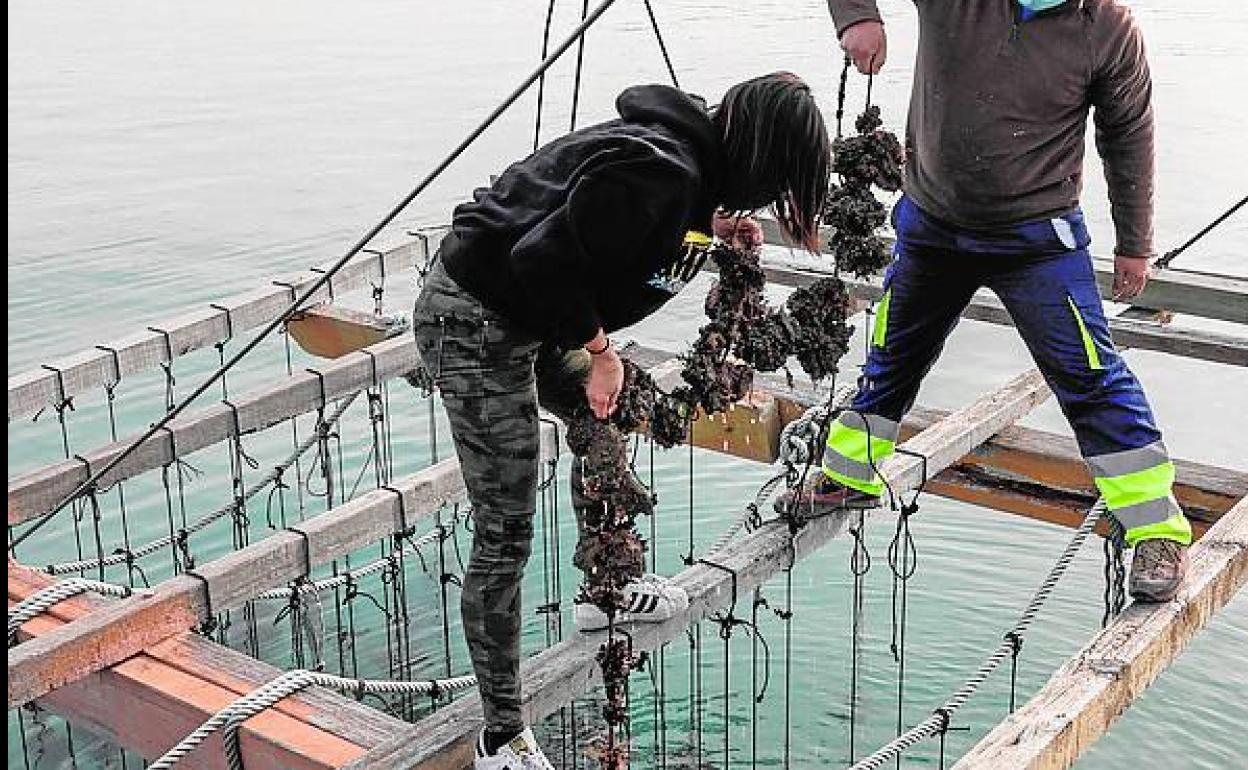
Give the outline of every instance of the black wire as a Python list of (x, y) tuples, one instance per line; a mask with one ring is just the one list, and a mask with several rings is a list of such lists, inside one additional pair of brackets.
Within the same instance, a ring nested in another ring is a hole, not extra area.
[[(533, 151), (537, 150), (540, 144), (542, 120), (544, 109), (545, 85), (545, 74), (543, 73), (538, 80), (537, 100), (533, 144)], [(549, 41), (552, 23), (556, 0), (549, 0), (544, 26), (541, 54), (543, 60), (547, 57)]]
[(329, 268), (298, 298), (192, 392), (153, 425), (138, 439), (130, 444), (46, 514), (9, 544), (10, 551), (44, 526), (76, 499), (80, 497), (180, 414), (279, 327), (283, 325), (303, 304), (331, 280), (333, 276), (388, 226), (455, 161), (500, 116), (517, 101), (540, 76), (578, 40), (582, 40), (585, 33), (617, 0), (603, 0), (538, 67), (528, 76), (408, 193)]
[(667, 69), (674, 87), (679, 88), (679, 82), (665, 43), (656, 17), (653, 10), (650, 0), (644, 0), (644, 5), (648, 15)]
[[(585, 39), (582, 35), (578, 41), (570, 117), (569, 131), (575, 131), (579, 105), (585, 44)], [(586, 18), (589, 0), (583, 0), (582, 7), (582, 19)]]
[(1180, 246), (1170, 251), (1154, 262), (1153, 266), (1157, 268), (1167, 268), (1174, 259), (1245, 205), (1248, 201), (1248, 195), (1235, 203), (1212, 222), (1201, 230)]

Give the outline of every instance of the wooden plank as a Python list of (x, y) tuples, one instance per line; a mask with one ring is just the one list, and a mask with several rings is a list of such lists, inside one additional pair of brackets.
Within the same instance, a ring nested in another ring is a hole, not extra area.
[[(93, 674), (39, 699), (40, 704), (149, 759), (157, 757), (237, 697), (237, 693), (217, 686), (214, 682), (168, 667), (143, 652), (110, 668)], [(279, 707), (249, 719), (240, 732), (240, 747), (249, 767), (328, 770), (362, 754), (366, 749), (316, 729), (283, 712)], [(219, 732), (184, 760), (185, 767), (209, 770), (228, 770)], [(60, 621), (48, 614), (24, 624), (23, 638), (34, 639), (59, 627)]]
[[(990, 485), (1002, 490), (1015, 489), (1055, 500), (1059, 497), (1066, 499), (1064, 505), (1077, 514), (1073, 521), (1064, 518), (1056, 523), (1078, 526), (1090, 505), (1099, 495), (1073, 438), (1037, 429), (1011, 425), (959, 461), (953, 468), (978, 485)], [(1173, 459), (1177, 474), (1173, 492), (1200, 534), (1233, 507), (1248, 488), (1248, 473), (1206, 465), (1181, 459)], [(934, 424), (945, 416), (944, 412), (916, 406), (903, 421), (903, 436)]]
[[(284, 530), (197, 568), (193, 574), (184, 574), (68, 624), (9, 653), (9, 697), (10, 709), (111, 665), (201, 622), (210, 614), (238, 606), (260, 592), (304, 576), (309, 565), (315, 567), (358, 550), (400, 531), (404, 523), (410, 527), (430, 518), (441, 506), (463, 498), (465, 491), (457, 461), (450, 459), (394, 482), (389, 489), (375, 490), (301, 523), (299, 529)], [(558, 456), (554, 427), (542, 423), (542, 461)]]
[[(141, 654), (167, 666), (205, 681), (206, 685), (221, 688), (236, 696), (244, 695), (274, 679), (282, 673), (279, 669), (217, 644), (199, 634), (183, 633), (148, 648)], [(274, 705), (274, 710), (363, 749), (379, 744), (405, 723), (382, 712), (321, 687), (310, 687)], [(109, 600), (90, 594), (84, 594), (58, 604), (39, 617), (54, 622), (41, 629), (32, 621), (34, 633), (45, 633), (52, 628), (84, 616), (107, 605)], [(28, 568), (10, 565), (8, 591), (10, 602), (24, 598), (54, 581), (48, 575)], [(82, 689), (84, 680), (56, 691), (40, 702), (44, 705), (53, 705), (62, 716), (79, 723), (87, 721), (76, 709), (87, 695)], [(90, 692), (91, 699), (116, 705), (119, 695), (114, 692)], [(168, 710), (162, 705), (159, 711), (147, 715), (138, 722), (163, 726), (162, 715)], [(155, 747), (158, 754), (182, 738), (183, 734), (169, 734), (167, 741)], [(157, 689), (150, 697), (159, 698), (158, 680), (142, 684)], [(104, 733), (117, 735), (116, 727), (104, 724)], [(105, 720), (111, 718), (114, 709), (104, 713)]]
[[(1049, 394), (1039, 373), (1031, 370), (907, 442), (906, 448), (927, 457), (927, 474), (935, 474), (1042, 401)], [(471, 742), (481, 727), (480, 704), (471, 696), (440, 710), (348, 766), (353, 770), (461, 769), (471, 762)], [(794, 536), (784, 521), (771, 521), (713, 556), (716, 563), (735, 572), (735, 589), (741, 607), (748, 602), (749, 591), (797, 561), (809, 555), (845, 529), (848, 519), (844, 516), (828, 516), (811, 521)], [(532, 723), (551, 713), (595, 684), (599, 672), (594, 657), (605, 634), (580, 634), (529, 659), (522, 666), (525, 719)], [(663, 623), (631, 628), (635, 650), (650, 650), (681, 635), (687, 627), (733, 601), (734, 580), (728, 571), (698, 563), (673, 578), (690, 596), (689, 612)], [(923, 462), (900, 453), (883, 462), (881, 471), (899, 491), (917, 486), (923, 479)]]
[[(1238, 366), (1248, 366), (1248, 337), (1203, 330), (1176, 328), (1165, 325), (1170, 316), (1163, 314), (1152, 321), (1126, 314), (1108, 319), (1111, 335), (1118, 346), (1173, 354), (1195, 359)], [(998, 325), (1013, 326), (1013, 320), (999, 299), (988, 291), (977, 292), (961, 315), (965, 318)], [(769, 281), (781, 285), (797, 287), (806, 285), (828, 273), (783, 264), (765, 263), (764, 269)], [(854, 299), (865, 304), (879, 299), (883, 292), (881, 280), (842, 277), (847, 290)], [(1248, 309), (1248, 296), (1240, 300)]]
[(375, 314), (329, 304), (321, 304), (298, 312), (287, 321), (286, 328), (291, 337), (307, 352), (318, 357), (334, 359), (370, 346), (397, 335), (407, 328), (406, 320), (400, 317), (383, 317)]
[[(936, 494), (1067, 526), (1078, 526), (1099, 494), (1073, 438), (1046, 431), (1016, 425), (1003, 429), (934, 479), (927, 489)], [(777, 460), (779, 431), (810, 407), (828, 402), (827, 390), (800, 384), (791, 387), (778, 375), (759, 375), (747, 402), (726, 413), (698, 421), (694, 436), (697, 445), (734, 456), (769, 463)], [(1248, 487), (1248, 473), (1176, 459), (1175, 495), (1194, 525), (1197, 537), (1236, 503)], [(669, 377), (679, 369), (668, 352), (633, 345), (623, 353), (638, 363)], [(902, 420), (902, 438), (906, 438), (943, 420), (949, 413), (917, 406)]]
[[(407, 335), (371, 346), (366, 352), (351, 353), (319, 369), (321, 377), (308, 371), (297, 372), (274, 386), (250, 392), (232, 400), (237, 410), (238, 429), (245, 434), (263, 430), (289, 418), (318, 408), (322, 403), (322, 377), (324, 399), (330, 400), (349, 395), (373, 384), (405, 374), (420, 365), (414, 340)], [(102, 488), (161, 466), (232, 437), (236, 428), (232, 409), (220, 402), (171, 420), (166, 431), (158, 432), (100, 480)], [(37, 517), (53, 509), (90, 477), (88, 468), (97, 469), (111, 461), (142, 435), (136, 434), (73, 458), (44, 466), (10, 480), (8, 494), (8, 522), (10, 527)]]
[(955, 765), (955, 770), (986, 770), (1005, 767), (1041, 770), (1070, 767), (1174, 660), (1217, 611), (1228, 603), (1248, 580), (1248, 498), (1244, 499), (1223, 517), (1189, 553), (1188, 572), (1176, 600), (1161, 604), (1133, 604), (1054, 674), (1037, 695), (999, 725)]
[(157, 589), (138, 590), (131, 596), (59, 627), (10, 650), (8, 660), (8, 708), (16, 708), (74, 681), (119, 662), (156, 643), (195, 626), (200, 620), (193, 601), (202, 591), (200, 582), (184, 576), (167, 581)]
[[(321, 277), (314, 268), (268, 287), (227, 298), (216, 305), (151, 324), (147, 330), (101, 346), (47, 362), (48, 367), (31, 370), (8, 378), (8, 421), (27, 417), (67, 396), (73, 396), (149, 369), (191, 351), (208, 347), (270, 322), (281, 315), (295, 298)], [(412, 269), (414, 264), (425, 259), (427, 248), (436, 248), (443, 229), (435, 227), (428, 234), (381, 251), (363, 252), (343, 268), (331, 281), (332, 287), (326, 287), (309, 299), (310, 303), (323, 302)]]
[[(1192, 272), (1179, 269), (1155, 270), (1143, 294), (1131, 300), (1134, 306), (1244, 324), (1248, 324), (1248, 278)], [(1093, 265), (1099, 286), (1104, 296), (1112, 294), (1113, 258), (1093, 257)], [(791, 245), (785, 242), (774, 220), (760, 217), (766, 243), (786, 247)], [(820, 240), (823, 253), (828, 254), (827, 244), (830, 231), (826, 229)]]

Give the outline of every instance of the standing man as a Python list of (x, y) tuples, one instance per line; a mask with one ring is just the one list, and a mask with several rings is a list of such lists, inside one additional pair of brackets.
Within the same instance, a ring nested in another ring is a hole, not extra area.
[[(1112, 344), (1087, 248), (1090, 240), (1079, 205), (1087, 118), (1091, 111), (1116, 230), (1114, 300), (1128, 300), (1143, 291), (1152, 255), (1153, 133), (1150, 80), (1142, 36), (1128, 9), (1116, 0), (916, 0), (920, 32), (906, 139), (905, 195), (893, 211), (897, 256), (887, 272), (870, 350), (854, 405), (831, 426), (820, 479), (799, 494), (799, 504), (820, 509), (872, 505), (884, 489), (874, 467), (893, 451), (900, 422), (973, 292), (986, 285), (1000, 297), (1071, 424), (1096, 485), (1134, 552), (1129, 591), (1137, 600), (1166, 601), (1174, 597), (1182, 578), (1192, 529), (1171, 493), (1175, 472), (1141, 386)], [(862, 73), (877, 73), (887, 58), (886, 34), (875, 0), (828, 0), (842, 47)]]

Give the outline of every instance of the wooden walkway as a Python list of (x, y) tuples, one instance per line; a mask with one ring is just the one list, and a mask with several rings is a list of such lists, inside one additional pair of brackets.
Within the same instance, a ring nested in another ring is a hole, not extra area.
[[(76, 596), (22, 626), (23, 642), (9, 651), (9, 708), (36, 701), (148, 758), (155, 757), (235, 698), (276, 677), (280, 671), (190, 632), (209, 616), (305, 576), (308, 566), (322, 565), (431, 518), (442, 506), (463, 498), (463, 482), (454, 460), (446, 460), (252, 544), (123, 600)], [(1176, 496), (1193, 520), (1200, 540), (1181, 599), (1169, 605), (1130, 608), (1057, 674), (1046, 688), (964, 757), (959, 767), (1066, 767), (1162, 671), (1248, 576), (1248, 474), (1177, 460)], [(1072, 527), (1079, 523), (1097, 495), (1073, 440), (1012, 424), (1049, 394), (1034, 370), (952, 414), (917, 407), (903, 424), (906, 447), (927, 457), (927, 491), (1006, 512)], [(248, 768), (456, 768), (465, 766), (480, 719), (475, 697), (464, 698), (412, 726), (331, 692), (311, 689), (246, 722), (241, 743)], [(414, 344), (404, 335), (232, 399), (185, 414), (115, 471), (108, 483), (144, 474), (197, 451), (325, 406), (325, 402), (401, 376), (417, 365)], [(296, 290), (317, 276), (296, 277), (9, 380), (9, 422), (65, 398), (219, 342), (277, 317)], [(1112, 322), (1118, 343), (1240, 367), (1248, 366), (1248, 336), (1172, 329), (1153, 311), (1171, 311), (1248, 324), (1248, 281), (1165, 270), (1137, 303), (1144, 311)], [(698, 422), (694, 444), (765, 463), (775, 459), (780, 430), (810, 406), (827, 401), (826, 391), (790, 387), (778, 378), (762, 377), (748, 400), (725, 416)], [(736, 591), (741, 595), (840, 534), (847, 522), (834, 517), (811, 522), (794, 539), (785, 526), (767, 525), (733, 542), (715, 558), (737, 572)], [(524, 663), (526, 708), (530, 720), (550, 713), (596, 684), (599, 637), (577, 635)], [(17, 527), (49, 511), (128, 442), (122, 441), (9, 479), (9, 524)], [(724, 571), (696, 564), (675, 578), (694, 598), (688, 615), (637, 633), (636, 648), (654, 648), (732, 601), (732, 582)], [(336, 277), (326, 299), (404, 272), (434, 251), (443, 231), (435, 227), (391, 248), (370, 253)], [(9, 561), (9, 606), (49, 583), (50, 577)], [(897, 454), (882, 469), (899, 491), (924, 482), (920, 460)], [(629, 354), (661, 379), (677, 370), (670, 353), (635, 348)], [(977, 297), (965, 315), (992, 323), (1010, 322), (993, 298)], [(191, 767), (225, 767), (219, 738), (187, 759)], [(794, 286), (820, 275), (791, 266), (771, 265), (769, 279)], [(852, 282), (851, 293), (861, 304), (879, 298), (879, 282)], [(550, 426), (542, 436), (546, 459), (561, 451)]]

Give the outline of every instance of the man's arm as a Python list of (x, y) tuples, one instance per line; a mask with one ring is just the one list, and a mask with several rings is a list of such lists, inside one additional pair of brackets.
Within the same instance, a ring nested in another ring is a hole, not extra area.
[(887, 55), (887, 42), (881, 17), (875, 0), (828, 0), (828, 4), (842, 48), (862, 74), (878, 73), (884, 65)]
[(1091, 90), (1097, 150), (1102, 158), (1116, 234), (1116, 257), (1115, 298), (1128, 299), (1143, 291), (1148, 276), (1148, 260), (1153, 254), (1154, 124), (1151, 95), (1151, 81), (1142, 35), (1127, 9), (1118, 4), (1102, 4), (1095, 42), (1096, 61)]

